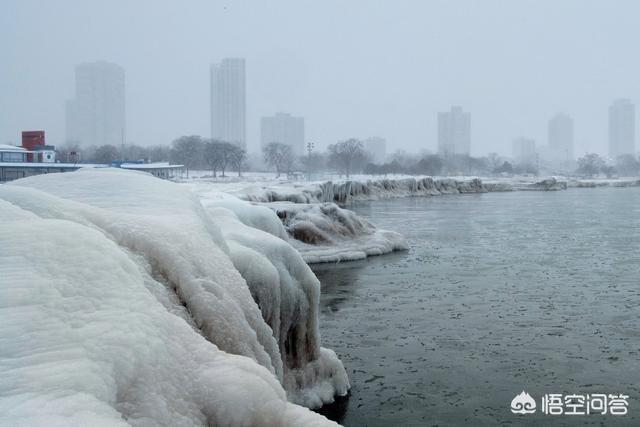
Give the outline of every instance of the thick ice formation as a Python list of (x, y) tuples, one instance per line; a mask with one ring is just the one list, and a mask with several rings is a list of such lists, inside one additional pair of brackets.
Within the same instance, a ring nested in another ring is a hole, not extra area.
[(293, 237), (292, 244), (302, 255), (307, 263), (334, 262), (362, 259), (368, 256), (385, 254), (394, 251), (408, 249), (408, 244), (405, 238), (398, 233), (392, 231), (380, 230), (364, 219), (359, 217), (352, 211), (340, 208), (335, 203), (298, 204), (283, 202), (270, 204), (277, 213), (289, 234)]
[(284, 240), (242, 224), (231, 212), (222, 208), (204, 209), (195, 197), (181, 187), (141, 173), (112, 170), (88, 171), (33, 177), (0, 187), (1, 249), (0, 326), (2, 333), (0, 376), (0, 423), (13, 424), (71, 424), (116, 423), (182, 425), (303, 425), (327, 422), (324, 418), (286, 401), (285, 389), (291, 400), (316, 407), (349, 389), (343, 366), (332, 351), (320, 348), (317, 327), (318, 282), (306, 265)]
[(196, 192), (206, 207), (223, 207), (233, 211), (241, 222), (251, 227), (259, 229), (287, 241), (298, 250), (306, 263), (336, 262), (362, 259), (368, 256), (379, 255), (409, 248), (406, 240), (400, 233), (378, 229), (367, 221), (359, 217), (353, 212), (339, 207), (333, 203), (320, 203), (300, 204), (289, 202), (277, 202), (260, 204), (255, 202), (250, 204), (235, 197), (215, 190), (214, 185), (196, 187)]
[(487, 192), (479, 178), (460, 179), (423, 177), (421, 178), (381, 179), (371, 180), (349, 180), (341, 182), (325, 182), (291, 188), (266, 187), (260, 188), (246, 188), (237, 195), (248, 200), (260, 202), (267, 202), (288, 201), (296, 203), (308, 203), (331, 202), (345, 204), (353, 200), (373, 200), (383, 198), (414, 196), (423, 196), (447, 194)]

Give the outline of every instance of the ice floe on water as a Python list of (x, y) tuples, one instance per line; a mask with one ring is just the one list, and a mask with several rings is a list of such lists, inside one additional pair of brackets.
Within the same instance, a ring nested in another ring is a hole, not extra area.
[(273, 212), (269, 221), (266, 208), (253, 206), (262, 213), (243, 220), (228, 206), (205, 206), (182, 186), (157, 179), (145, 174), (115, 170), (88, 170), (73, 173), (37, 176), (0, 186), (0, 294), (0, 336), (0, 424), (32, 424), (243, 425), (320, 425), (330, 421), (294, 403), (315, 407), (347, 392), (349, 385), (344, 368), (334, 352), (320, 347), (317, 320), (319, 283), (299, 254), (288, 244)]

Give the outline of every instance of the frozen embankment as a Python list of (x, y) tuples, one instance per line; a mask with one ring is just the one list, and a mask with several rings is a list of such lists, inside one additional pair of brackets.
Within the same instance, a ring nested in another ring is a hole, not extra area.
[(606, 186), (617, 187), (640, 186), (640, 178), (594, 179), (572, 179), (556, 177), (462, 178), (411, 177), (384, 178), (365, 176), (346, 181), (297, 183), (283, 182), (221, 185), (217, 186), (220, 190), (233, 194), (242, 199), (255, 202), (267, 203), (287, 201), (297, 204), (331, 202), (346, 206), (353, 201), (418, 196), (435, 196), (447, 194), (457, 194), (512, 191), (551, 191), (564, 190), (570, 187), (595, 187)]
[(320, 182), (291, 186), (283, 185), (275, 186), (249, 187), (236, 190), (232, 192), (239, 197), (250, 201), (267, 203), (285, 201), (296, 203), (314, 203), (331, 202), (341, 204), (347, 204), (354, 200), (372, 200), (397, 197), (420, 196), (434, 196), (444, 194), (477, 193), (488, 191), (483, 185), (479, 178), (462, 179), (423, 177), (421, 178), (413, 178), (350, 180), (339, 182)]
[(202, 199), (202, 203), (208, 210), (221, 207), (232, 211), (244, 223), (252, 227), (260, 229), (290, 243), (300, 254), (307, 263), (337, 262), (363, 259), (369, 256), (380, 255), (395, 251), (408, 249), (407, 241), (400, 233), (379, 229), (353, 212), (339, 207), (333, 203), (310, 203), (298, 204), (290, 202), (258, 203), (249, 204), (228, 194), (217, 192), (209, 186), (196, 191)]
[[(554, 177), (542, 179), (533, 177), (494, 178), (483, 181), (478, 178), (401, 177), (378, 179), (360, 177), (352, 180), (337, 182), (326, 182), (294, 183), (284, 182), (240, 183), (210, 183), (202, 182), (195, 185), (195, 190), (206, 202), (214, 205), (222, 203), (241, 217), (246, 209), (243, 205), (235, 209), (230, 201), (222, 202), (221, 191), (270, 209), (276, 212), (287, 232), (282, 238), (286, 239), (288, 234), (290, 243), (300, 252), (306, 262), (311, 263), (355, 260), (408, 248), (407, 240), (397, 233), (378, 229), (352, 212), (336, 205), (347, 205), (353, 201), (405, 197), (422, 197), (455, 194), (514, 191), (551, 191), (566, 190), (568, 186), (596, 186), (592, 180), (569, 181)], [(639, 185), (637, 180), (608, 180), (604, 185)]]
[[(222, 195), (223, 191), (253, 203), (255, 207), (268, 208), (275, 211), (286, 231), (281, 237), (288, 240), (300, 253), (307, 263), (334, 262), (363, 259), (369, 256), (378, 255), (409, 248), (406, 239), (396, 232), (378, 229), (372, 224), (348, 210), (340, 207), (335, 204), (346, 204), (354, 200), (369, 200), (382, 198), (482, 192), (486, 191), (479, 179), (458, 180), (454, 179), (435, 179), (429, 177), (420, 179), (409, 178), (380, 180), (363, 182), (357, 181), (313, 183), (293, 186), (279, 184), (271, 187), (213, 185), (209, 183), (199, 183), (193, 189), (202, 198), (204, 206), (222, 206), (235, 212), (240, 218), (247, 217), (245, 205), (238, 205), (230, 195)], [(271, 223), (268, 229), (273, 230), (275, 226)], [(243, 220), (252, 223), (250, 217)]]
[(320, 283), (297, 252), (279, 236), (264, 230), (278, 221), (273, 212), (243, 202), (258, 229), (223, 207), (205, 207), (181, 186), (140, 173), (117, 170), (83, 170), (78, 172), (36, 176), (0, 186), (0, 425), (128, 425), (323, 425), (331, 422), (301, 406), (316, 407), (348, 392), (349, 385), (345, 370), (333, 351), (320, 347), (317, 313)]

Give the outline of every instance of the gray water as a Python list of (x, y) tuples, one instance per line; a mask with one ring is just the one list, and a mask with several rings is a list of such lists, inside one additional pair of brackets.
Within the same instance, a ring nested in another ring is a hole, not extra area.
[[(603, 188), (545, 192), (516, 192), (395, 199), (362, 203), (349, 207), (378, 226), (403, 233), (410, 242), (410, 251), (353, 262), (313, 267), (322, 284), (320, 325), (323, 345), (335, 349), (347, 368), (352, 385), (351, 396), (323, 409), (323, 413), (347, 426), (428, 425), (640, 425), (640, 188)], [(552, 416), (540, 414), (540, 399), (545, 393), (579, 394), (608, 393), (629, 395), (629, 415)], [(524, 389), (537, 401), (538, 411), (532, 415), (512, 415), (510, 400)]]

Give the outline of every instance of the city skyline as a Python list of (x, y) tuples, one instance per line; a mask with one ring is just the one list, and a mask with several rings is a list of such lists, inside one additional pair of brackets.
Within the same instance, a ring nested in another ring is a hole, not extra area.
[[(608, 105), (618, 97), (640, 100), (640, 65), (630, 53), (640, 31), (631, 18), (640, 6), (633, 1), (612, 9), (604, 3), (564, 2), (525, 2), (513, 5), (495, 1), (431, 4), (412, 2), (393, 6), (382, 2), (344, 4), (336, 2), (306, 5), (284, 1), (276, 5), (209, 3), (186, 9), (160, 4), (149, 7), (143, 1), (120, 9), (113, 4), (69, 1), (55, 6), (27, 0), (0, 5), (0, 50), (5, 66), (0, 71), (0, 142), (17, 142), (21, 129), (46, 129), (51, 143), (62, 144), (65, 138), (64, 103), (74, 89), (68, 72), (77, 63), (103, 58), (121, 65), (127, 70), (127, 141), (141, 145), (164, 144), (183, 134), (210, 135), (209, 64), (223, 57), (246, 57), (247, 75), (246, 139), (252, 152), (259, 148), (260, 117), (279, 111), (295, 111), (305, 115), (307, 138), (320, 147), (355, 135), (383, 135), (388, 141), (388, 151), (437, 151), (437, 112), (447, 105), (462, 105), (474, 114), (472, 156), (494, 151), (508, 155), (513, 136), (523, 133), (545, 142), (549, 116), (556, 111), (567, 111), (577, 124), (574, 137), (576, 157), (588, 151), (608, 154)], [(342, 31), (326, 35), (319, 22), (332, 18)], [(47, 29), (45, 38), (40, 32), (25, 32), (15, 23), (25, 19), (35, 27)], [(142, 33), (137, 27), (119, 26), (124, 16), (129, 20), (150, 22)], [(191, 23), (182, 32), (165, 31), (176, 20)], [(247, 26), (262, 34), (261, 38), (247, 37)], [(364, 33), (365, 23), (385, 30)], [(568, 18), (575, 22), (571, 33), (564, 30)], [(402, 78), (397, 80), (398, 64), (404, 64)], [(546, 31), (541, 37), (538, 30), (542, 25)]]
[(245, 58), (224, 58), (218, 63), (211, 64), (210, 68), (211, 118), (211, 138), (239, 145), (243, 148), (247, 146), (246, 133), (246, 75)]
[[(65, 137), (63, 145), (117, 145), (128, 142), (126, 136), (125, 70), (120, 65), (102, 60), (84, 62), (75, 66), (75, 97), (65, 100)], [(246, 149), (246, 94), (245, 89), (246, 71), (244, 58), (224, 58), (218, 63), (210, 64), (210, 98), (211, 138), (239, 144)], [(555, 113), (547, 123), (547, 146), (535, 144), (535, 139), (525, 137), (511, 138), (511, 157), (517, 160), (516, 146), (533, 141), (535, 154), (549, 161), (567, 162), (575, 160), (574, 147), (574, 122), (572, 117), (565, 113)], [(600, 153), (613, 160), (621, 154), (638, 154), (635, 145), (635, 105), (628, 98), (620, 98), (613, 101), (608, 110), (608, 151)], [(438, 154), (470, 154), (470, 113), (464, 111), (463, 106), (453, 105), (448, 112), (438, 112)], [(293, 146), (297, 155), (301, 155), (305, 148), (304, 117), (292, 117), (289, 113), (278, 112), (273, 115), (260, 118), (260, 147), (265, 146), (265, 138)], [(363, 145), (372, 153), (381, 149), (372, 150), (369, 146), (372, 140), (382, 140), (386, 155), (386, 139), (378, 137), (362, 139)], [(96, 110), (105, 110), (107, 104), (112, 111), (97, 118)], [(287, 119), (296, 121), (295, 126), (287, 126), (281, 122)], [(276, 120), (267, 126), (269, 130), (265, 133), (265, 121)], [(97, 141), (90, 144), (84, 141)], [(85, 115), (78, 113), (84, 110)], [(101, 126), (105, 129), (97, 130)]]
[(126, 92), (125, 71), (120, 65), (104, 61), (79, 63), (75, 68), (75, 89), (74, 97), (65, 101), (65, 145), (72, 145), (86, 146), (94, 145), (119, 145), (126, 142)]

